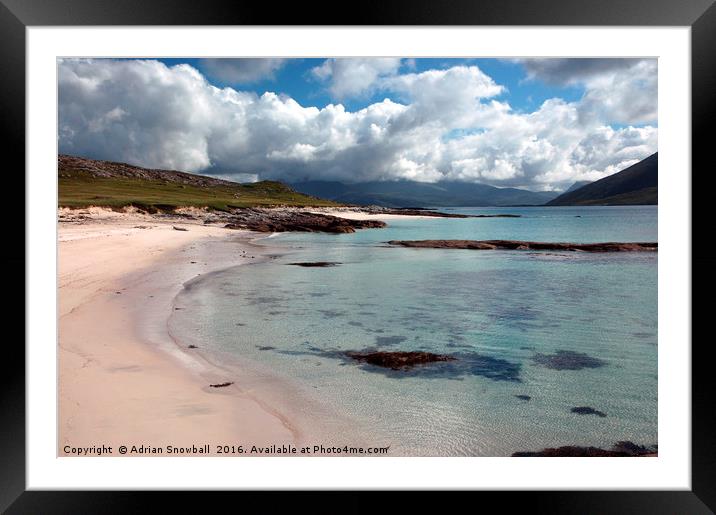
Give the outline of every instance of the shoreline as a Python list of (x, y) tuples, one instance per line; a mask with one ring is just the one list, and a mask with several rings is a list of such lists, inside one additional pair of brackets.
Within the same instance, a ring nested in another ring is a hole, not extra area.
[[(191, 348), (169, 329), (171, 318), (182, 311), (174, 304), (180, 292), (194, 281), (231, 267), (267, 261), (278, 249), (256, 243), (276, 234), (226, 228), (219, 222), (206, 224), (192, 211), (174, 216), (145, 214), (132, 209), (119, 211), (95, 207), (80, 209), (59, 209), (58, 247), (58, 456), (74, 456), (72, 450), (101, 445), (112, 447), (115, 456), (120, 445), (154, 448), (203, 446), (210, 443), (210, 456), (225, 455), (216, 451), (218, 445), (296, 446), (320, 444), (365, 445), (369, 433), (356, 421), (348, 420), (322, 406), (320, 401), (260, 364), (238, 357), (209, 354), (197, 347)], [(190, 450), (175, 456), (195, 456)], [(346, 441), (335, 442), (334, 433)], [(155, 455), (151, 450), (136, 456)]]
[[(216, 273), (240, 265), (266, 262), (282, 253), (281, 244), (265, 245), (275, 234), (225, 228), (223, 224), (180, 213), (176, 215), (151, 215), (91, 208), (82, 210), (61, 210), (58, 233), (59, 305), (58, 373), (59, 377), (58, 456), (78, 455), (64, 447), (83, 449), (99, 445), (113, 447), (115, 456), (120, 445), (134, 445), (152, 449), (174, 446), (188, 450), (170, 455), (195, 456), (190, 447), (210, 446), (205, 455), (221, 455), (216, 446), (289, 446), (391, 444), (393, 439), (388, 433), (382, 435), (367, 424), (337, 414), (325, 399), (290, 377), (282, 377), (259, 358), (208, 346), (193, 336), (189, 325), (180, 326), (183, 319), (181, 294)], [(357, 213), (375, 219), (414, 218), (410, 215)], [(149, 449), (135, 456), (157, 455)], [(178, 323), (179, 332), (172, 331), (172, 320)], [(251, 269), (238, 271), (238, 280)], [(347, 213), (335, 211), (329, 214), (338, 217)]]
[(58, 456), (71, 455), (64, 447), (88, 447), (99, 443), (110, 446), (147, 444), (154, 446), (201, 444), (205, 442), (228, 445), (241, 441), (260, 445), (282, 443), (297, 445), (302, 436), (290, 420), (260, 401), (259, 396), (242, 391), (240, 384), (225, 388), (213, 388), (208, 385), (225, 383), (226, 374), (199, 356), (191, 356), (170, 339), (166, 324), (172, 312), (174, 299), (185, 283), (201, 274), (254, 260), (241, 257), (241, 252), (214, 252), (221, 246), (257, 255), (260, 248), (249, 243), (259, 234), (136, 214), (113, 213), (92, 208), (90, 221), (75, 225), (60, 224), (58, 231), (59, 276), (58, 365)]

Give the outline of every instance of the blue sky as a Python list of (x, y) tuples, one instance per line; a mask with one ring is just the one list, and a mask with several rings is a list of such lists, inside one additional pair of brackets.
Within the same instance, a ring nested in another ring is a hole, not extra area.
[[(311, 70), (324, 62), (323, 58), (291, 59), (271, 77), (262, 80), (240, 82), (223, 80), (208, 73), (206, 67), (199, 58), (185, 59), (175, 58), (169, 59), (157, 59), (170, 66), (185, 63), (194, 67), (203, 73), (212, 84), (218, 87), (231, 87), (238, 90), (252, 91), (260, 95), (267, 91), (288, 95), (304, 106), (324, 107), (329, 104), (340, 102), (350, 111), (356, 111), (392, 95), (382, 92), (376, 92), (359, 98), (337, 99), (332, 98), (328, 90), (311, 74)], [(433, 69), (445, 69), (461, 65), (476, 65), (498, 83), (506, 87), (506, 91), (497, 98), (509, 99), (512, 109), (518, 112), (532, 112), (548, 99), (558, 97), (570, 102), (579, 100), (585, 91), (582, 85), (556, 86), (550, 85), (538, 79), (528, 79), (523, 65), (506, 59), (483, 58), (471, 59), (441, 58), (419, 58), (407, 60), (401, 65), (400, 71), (418, 73)]]
[(238, 180), (273, 179), (293, 182), (310, 179), (352, 182), (405, 179), (426, 182), (452, 180), (537, 190), (564, 190), (577, 181), (593, 181), (620, 171), (658, 150), (657, 99), (657, 60), (646, 58), (548, 58), (514, 59), (372, 58), (138, 59), (62, 59), (58, 61), (59, 152), (150, 167), (175, 169)]

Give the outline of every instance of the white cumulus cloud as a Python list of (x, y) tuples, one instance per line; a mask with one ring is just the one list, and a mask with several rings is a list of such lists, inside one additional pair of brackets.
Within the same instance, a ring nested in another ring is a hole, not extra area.
[(326, 59), (321, 66), (314, 67), (310, 72), (315, 78), (329, 84), (328, 88), (333, 97), (338, 100), (366, 94), (376, 87), (378, 80), (386, 76), (396, 74), (401, 64), (401, 58), (336, 58), (334, 59)]
[(657, 119), (657, 87), (658, 71), (657, 60), (653, 58), (642, 59), (632, 58), (623, 59), (605, 58), (540, 58), (517, 60), (524, 65), (529, 78), (543, 81), (549, 84), (564, 86), (580, 85), (585, 87), (585, 93), (580, 106), (580, 115), (585, 118), (592, 118), (620, 124), (635, 124), (654, 123)]
[[(587, 93), (579, 103), (550, 98), (532, 113), (514, 112), (506, 101), (496, 99), (505, 89), (475, 66), (457, 66), (447, 69), (397, 74), (399, 64), (374, 63), (373, 70), (381, 70), (351, 94), (359, 94), (368, 88), (385, 93), (386, 98), (355, 111), (347, 111), (342, 104), (330, 104), (322, 108), (303, 106), (290, 97), (269, 92), (263, 94), (213, 86), (200, 72), (188, 65), (168, 66), (156, 60), (93, 60), (71, 59), (59, 62), (59, 146), (61, 152), (152, 167), (177, 169), (238, 178), (267, 178), (291, 181), (326, 179), (348, 181), (407, 179), (432, 182), (442, 179), (474, 181), (500, 186), (512, 186), (543, 190), (563, 188), (578, 180), (592, 180), (608, 175), (657, 151), (657, 127), (649, 126), (612, 128), (595, 104), (608, 110), (616, 108)], [(335, 61), (328, 61), (334, 79)]]

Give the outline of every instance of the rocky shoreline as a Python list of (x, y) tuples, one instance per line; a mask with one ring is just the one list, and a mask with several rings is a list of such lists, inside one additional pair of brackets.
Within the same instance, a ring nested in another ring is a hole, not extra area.
[(649, 447), (638, 445), (630, 441), (621, 441), (613, 445), (611, 449), (604, 449), (591, 446), (587, 447), (581, 446), (565, 446), (554, 448), (546, 448), (539, 451), (522, 451), (513, 453), (512, 457), (637, 457), (641, 456), (646, 457), (654, 457), (658, 455), (658, 449), (656, 445)]
[(385, 222), (378, 220), (355, 220), (324, 214), (313, 213), (307, 211), (248, 208), (240, 210), (235, 210), (232, 214), (232, 220), (224, 226), (230, 229), (246, 229), (258, 232), (285, 232), (289, 231), (304, 232), (353, 233), (356, 229), (375, 228), (381, 228), (387, 226)]
[(392, 240), (387, 242), (390, 245), (415, 248), (459, 249), (480, 250), (542, 250), (565, 251), (598, 252), (625, 252), (648, 251), (657, 251), (659, 245), (655, 242), (619, 242), (587, 243), (541, 242), (510, 240)]
[[(386, 223), (380, 220), (358, 220), (339, 217), (329, 214), (317, 213), (301, 208), (282, 207), (276, 208), (238, 208), (227, 211), (193, 208), (179, 208), (163, 212), (150, 212), (134, 207), (111, 208), (81, 208), (75, 209), (67, 208), (61, 209), (58, 218), (61, 223), (80, 224), (91, 222), (97, 218), (97, 209), (108, 213), (141, 214), (159, 222), (171, 222), (176, 223), (189, 222), (200, 223), (204, 225), (221, 225), (226, 229), (248, 230), (264, 233), (293, 231), (300, 232), (353, 233), (358, 229), (386, 227)], [(174, 227), (179, 231), (190, 230), (185, 227)]]
[[(307, 208), (287, 207), (265, 207), (233, 208), (226, 211), (195, 208), (178, 208), (147, 211), (135, 206), (112, 209), (127, 213), (134, 212), (147, 214), (159, 220), (178, 221), (197, 221), (207, 225), (220, 224), (229, 229), (242, 229), (265, 233), (278, 232), (321, 232), (338, 234), (353, 233), (357, 230), (371, 228), (384, 228), (387, 224), (382, 220), (373, 218), (369, 219), (341, 215), (363, 214), (378, 217), (382, 215), (453, 218), (516, 218), (521, 216), (510, 214), (478, 215), (468, 215), (442, 212), (424, 208), (387, 208), (376, 206), (368, 206), (364, 207), (352, 206), (326, 209), (318, 207)], [(92, 219), (91, 208), (68, 209), (60, 214), (60, 222), (81, 223)]]

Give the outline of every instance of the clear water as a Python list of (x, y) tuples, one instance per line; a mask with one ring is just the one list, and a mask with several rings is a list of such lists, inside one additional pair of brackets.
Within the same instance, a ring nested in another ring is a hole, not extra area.
[[(392, 248), (383, 243), (392, 239), (512, 239), (578, 242), (617, 241), (657, 241), (657, 208), (637, 207), (523, 208), (458, 208), (447, 210), (471, 214), (515, 213), (522, 218), (447, 219), (436, 218), (389, 221), (389, 227), (341, 235), (290, 233), (261, 241), (276, 254), (266, 262), (232, 268), (200, 278), (176, 298), (184, 310), (170, 322), (178, 337), (198, 342), (209, 351), (250, 361), (298, 384), (332, 412), (354, 422), (353, 427), (365, 433), (369, 442), (391, 445), (391, 455), (496, 456), (560, 445), (591, 445), (607, 447), (622, 439), (649, 446), (657, 442), (657, 253), (625, 253), (603, 254)], [(455, 355), (459, 360), (400, 372), (354, 363), (342, 353), (373, 348), (384, 350), (420, 350)], [(337, 261), (342, 265), (328, 268), (303, 268), (287, 264), (300, 261)], [(572, 369), (562, 369), (553, 359), (561, 351), (573, 352), (568, 364)], [(607, 416), (572, 414), (571, 407), (590, 406)]]

